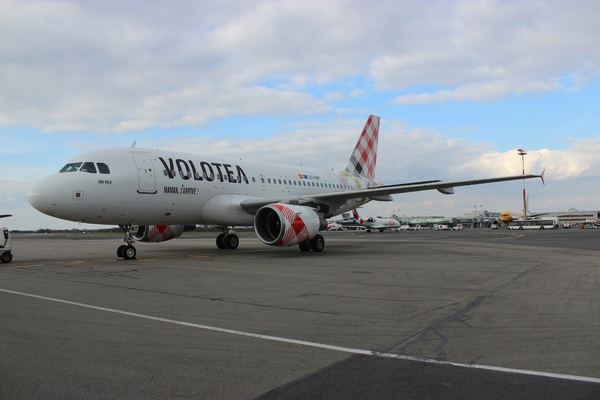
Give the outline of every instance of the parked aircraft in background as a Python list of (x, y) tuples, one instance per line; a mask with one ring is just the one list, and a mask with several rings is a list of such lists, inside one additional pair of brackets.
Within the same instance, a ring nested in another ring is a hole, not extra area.
[[(492, 222), (492, 226), (496, 228), (500, 226), (507, 227), (509, 223), (515, 221), (524, 219), (524, 214), (515, 212), (507, 211), (502, 211), (500, 215), (499, 219)], [(541, 216), (548, 214), (544, 213), (530, 214), (528, 211), (527, 215), (527, 219), (529, 219)]]
[(297, 244), (302, 251), (322, 252), (326, 242), (318, 232), (327, 228), (326, 219), (354, 209), (370, 201), (392, 201), (391, 194), (430, 190), (437, 190), (445, 194), (455, 193), (453, 187), (543, 177), (543, 175), (521, 175), (453, 182), (427, 181), (387, 185), (375, 180), (379, 126), (379, 117), (370, 115), (345, 168), (342, 172), (293, 166), (287, 166), (149, 149), (121, 148), (93, 151), (75, 157), (58, 172), (42, 180), (33, 186), (28, 195), (29, 204), (41, 212), (58, 218), (79, 222), (122, 226), (125, 233), (124, 244), (117, 249), (117, 256), (127, 259), (136, 258), (135, 241), (158, 242), (173, 239), (199, 224), (221, 226), (223, 232), (216, 237), (216, 246), (221, 249), (236, 249), (240, 239), (228, 229), (233, 226), (252, 225), (260, 241), (270, 246), (288, 246)]
[(398, 220), (391, 218), (373, 217), (369, 217), (361, 218), (358, 213), (356, 209), (353, 212), (354, 220), (365, 227), (367, 232), (371, 232), (371, 230), (378, 230), (382, 232), (387, 229), (394, 229), (396, 230), (401, 226)]
[(600, 219), (596, 218), (588, 218), (590, 219), (586, 219), (583, 225), (584, 227), (596, 229), (600, 228)]

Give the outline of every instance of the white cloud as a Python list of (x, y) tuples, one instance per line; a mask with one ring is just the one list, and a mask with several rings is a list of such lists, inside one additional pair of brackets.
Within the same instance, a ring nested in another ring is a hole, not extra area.
[[(338, 85), (358, 75), (386, 91), (399, 90), (398, 104), (493, 100), (512, 94), (574, 89), (600, 73), (600, 51), (595, 43), (600, 35), (596, 3), (589, 1), (562, 2), (544, 1), (537, 3), (481, 1), (436, 2), (429, 6), (409, 1), (383, 1), (374, 6), (360, 1), (233, 1), (222, 3), (186, 1), (167, 3), (156, 1), (132, 4), (113, 1), (95, 2), (5, 1), (0, 19), (2, 30), (0, 69), (0, 122), (5, 125), (25, 123), (50, 131), (122, 132), (155, 126), (200, 125), (217, 118), (233, 115), (295, 114), (305, 107), (306, 113), (321, 112), (340, 98), (311, 91), (320, 85)], [(349, 99), (356, 98), (363, 88), (345, 94)], [(258, 104), (252, 104), (253, 91), (258, 94)], [(436, 89), (423, 90), (422, 85)]]
[(415, 104), (444, 103), (452, 101), (490, 101), (499, 99), (512, 94), (533, 93), (543, 93), (557, 90), (563, 88), (556, 79), (550, 79), (546, 82), (525, 82), (521, 83), (514, 81), (495, 81), (483, 83), (477, 83), (460, 86), (452, 90), (440, 90), (433, 93), (427, 93), (409, 94), (400, 96), (395, 99), (395, 104)]

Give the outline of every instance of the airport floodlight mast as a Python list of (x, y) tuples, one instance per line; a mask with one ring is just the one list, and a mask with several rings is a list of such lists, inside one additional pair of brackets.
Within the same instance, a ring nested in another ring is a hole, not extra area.
[[(525, 179), (523, 179), (523, 218), (526, 219), (527, 217), (527, 203), (526, 196)], [(525, 176), (524, 163), (524, 156), (528, 153), (523, 149), (519, 148), (517, 150), (522, 159), (522, 175)]]

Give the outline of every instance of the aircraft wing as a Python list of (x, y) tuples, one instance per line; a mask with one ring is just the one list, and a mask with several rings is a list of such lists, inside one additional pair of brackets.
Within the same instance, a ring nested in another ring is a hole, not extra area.
[(261, 207), (274, 202), (279, 202), (293, 204), (312, 204), (316, 205), (321, 204), (336, 203), (347, 200), (362, 198), (368, 198), (372, 200), (383, 201), (392, 201), (391, 195), (396, 194), (421, 191), (433, 190), (437, 190), (444, 194), (454, 194), (454, 187), (467, 186), (498, 182), (537, 178), (543, 179), (543, 172), (539, 175), (520, 175), (492, 178), (451, 182), (444, 182), (437, 180), (423, 181), (419, 182), (387, 185), (363, 189), (348, 191), (324, 193), (276, 199), (270, 198), (248, 199), (241, 201), (241, 207), (247, 212), (253, 214)]

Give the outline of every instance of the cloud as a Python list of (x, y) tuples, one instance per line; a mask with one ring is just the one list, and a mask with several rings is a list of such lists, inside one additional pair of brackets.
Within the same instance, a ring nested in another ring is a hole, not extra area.
[(493, 101), (513, 94), (534, 93), (541, 93), (554, 91), (563, 88), (556, 79), (550, 79), (546, 82), (525, 82), (521, 83), (514, 81), (499, 81), (471, 84), (460, 86), (452, 90), (441, 90), (431, 93), (418, 93), (399, 96), (393, 101), (397, 104), (402, 105), (438, 103), (444, 103), (454, 101)]
[[(348, 100), (362, 98), (364, 88), (340, 90), (357, 78), (384, 91), (397, 92), (397, 104), (417, 104), (454, 101), (488, 101), (519, 93), (575, 90), (600, 73), (600, 52), (595, 43), (600, 34), (593, 1), (567, 3), (544, 1), (532, 5), (519, 2), (474, 1), (440, 2), (431, 7), (408, 1), (382, 1), (375, 7), (360, 1), (333, 1), (324, 4), (314, 1), (232, 1), (216, 5), (212, 2), (178, 1), (174, 5), (154, 0), (136, 5), (113, 1), (91, 2), (5, 1), (0, 19), (2, 30), (0, 69), (0, 121), (4, 126), (24, 123), (48, 131), (89, 131), (99, 133), (121, 133), (156, 126), (200, 126), (224, 116), (286, 114), (331, 112), (342, 93)], [(334, 86), (334, 90), (322, 90), (324, 86)]]

